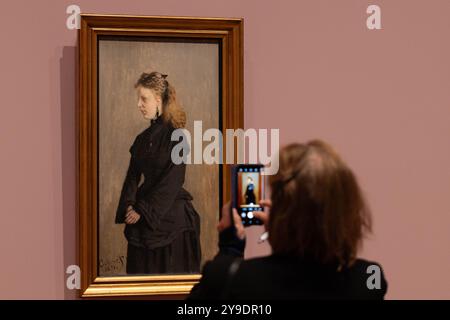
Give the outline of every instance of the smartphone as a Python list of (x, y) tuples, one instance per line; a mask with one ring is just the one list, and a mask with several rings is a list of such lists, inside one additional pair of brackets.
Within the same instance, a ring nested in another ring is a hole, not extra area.
[(261, 211), (265, 210), (259, 205), (260, 200), (264, 199), (265, 175), (260, 174), (264, 169), (263, 164), (241, 164), (233, 166), (232, 171), (232, 207), (236, 208), (242, 220), (244, 227), (248, 227), (254, 225), (261, 225), (263, 224), (261, 220), (254, 217), (253, 212), (256, 211)]

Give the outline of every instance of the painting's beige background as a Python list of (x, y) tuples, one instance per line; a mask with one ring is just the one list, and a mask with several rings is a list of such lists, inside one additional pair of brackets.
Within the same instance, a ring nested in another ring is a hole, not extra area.
[[(158, 71), (168, 75), (167, 79), (176, 89), (178, 99), (185, 108), (188, 120), (186, 128), (193, 137), (193, 120), (202, 120), (203, 130), (219, 127), (219, 84), (218, 43), (197, 43), (133, 41), (101, 40), (99, 44), (99, 271), (101, 276), (125, 274), (127, 242), (123, 234), (124, 224), (116, 225), (114, 221), (117, 206), (130, 157), (129, 149), (137, 134), (149, 126), (149, 122), (143, 118), (137, 107), (137, 98), (134, 85), (142, 72)], [(201, 235), (202, 261), (211, 259), (217, 251), (217, 233), (215, 227), (218, 221), (219, 205), (219, 174), (218, 165), (187, 165), (185, 182), (184, 186), (194, 197), (193, 205), (200, 214), (201, 222)]]

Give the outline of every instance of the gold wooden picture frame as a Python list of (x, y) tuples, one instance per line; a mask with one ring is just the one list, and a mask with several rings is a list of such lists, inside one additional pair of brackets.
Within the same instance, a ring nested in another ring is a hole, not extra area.
[[(99, 129), (102, 125), (100, 117), (99, 102), (101, 84), (99, 74), (99, 44), (102, 39), (112, 39), (136, 41), (136, 39), (150, 39), (154, 42), (168, 43), (216, 43), (218, 47), (218, 109), (212, 111), (217, 112), (220, 130), (243, 128), (243, 18), (212, 18), (106, 15), (82, 14), (79, 35), (79, 103), (77, 112), (78, 160), (78, 201), (79, 223), (79, 262), (81, 270), (81, 285), (80, 296), (84, 298), (117, 297), (127, 296), (161, 298), (183, 298), (189, 293), (192, 287), (201, 278), (200, 274), (143, 275), (136, 276), (124, 275), (115, 276), (100, 274), (99, 269), (99, 162), (101, 157), (99, 149)], [(229, 168), (225, 165), (219, 165), (218, 194), (218, 208), (230, 198)], [(219, 210), (209, 213), (219, 217)], [(227, 144), (223, 135), (223, 145)]]

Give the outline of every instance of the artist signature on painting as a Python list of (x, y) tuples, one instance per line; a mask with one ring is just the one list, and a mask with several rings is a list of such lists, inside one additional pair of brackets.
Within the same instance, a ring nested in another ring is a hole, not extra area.
[(124, 268), (126, 261), (126, 256), (121, 255), (111, 260), (107, 260), (102, 258), (100, 258), (99, 265), (100, 270), (102, 274), (116, 274), (121, 272), (125, 269)]

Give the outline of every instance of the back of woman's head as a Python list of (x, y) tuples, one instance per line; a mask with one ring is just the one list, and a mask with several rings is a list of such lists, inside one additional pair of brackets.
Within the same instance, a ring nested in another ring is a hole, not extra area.
[(354, 175), (331, 146), (319, 140), (315, 140), (304, 144), (291, 144), (281, 149), (279, 156), (280, 165), (278, 173), (270, 177), (270, 182), (272, 193), (272, 207), (269, 222), (269, 241), (275, 254), (300, 256), (311, 258), (320, 263), (337, 263), (347, 267), (356, 257), (357, 251), (366, 232), (371, 232), (371, 224), (370, 213), (366, 205), (361, 191)]

